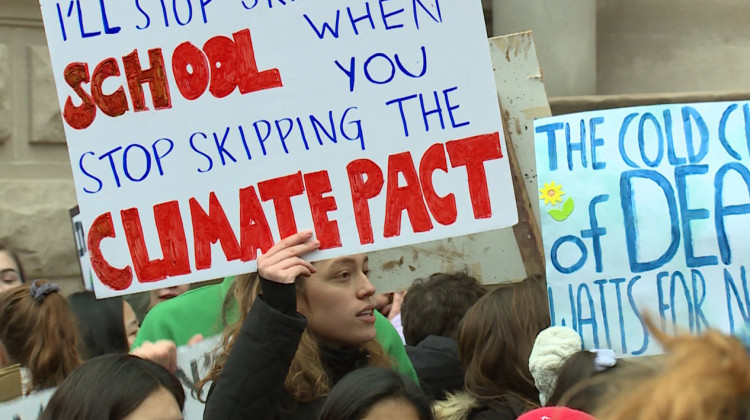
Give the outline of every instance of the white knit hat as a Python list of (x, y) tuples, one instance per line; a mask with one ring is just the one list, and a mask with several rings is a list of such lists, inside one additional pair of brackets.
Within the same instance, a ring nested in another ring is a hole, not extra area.
[(555, 387), (560, 368), (567, 358), (582, 349), (582, 340), (576, 331), (568, 327), (554, 326), (541, 331), (536, 338), (529, 360), (529, 369), (539, 393), (540, 403), (544, 405)]

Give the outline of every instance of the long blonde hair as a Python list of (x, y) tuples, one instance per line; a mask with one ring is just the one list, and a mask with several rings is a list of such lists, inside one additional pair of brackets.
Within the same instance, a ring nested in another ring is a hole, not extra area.
[[(330, 392), (331, 384), (322, 362), (318, 341), (307, 327), (302, 336), (284, 383), (285, 388), (291, 397), (300, 402), (309, 402), (325, 396)], [(236, 337), (260, 290), (260, 283), (256, 272), (238, 276), (232, 286), (224, 303), (224, 309), (230, 307), (232, 299), (237, 302), (238, 310), (240, 315), (238, 320), (225, 328), (222, 341), (222, 349), (219, 353), (208, 376), (196, 385), (199, 391), (209, 382), (214, 381), (218, 378), (234, 345)], [(393, 363), (377, 340), (373, 339), (361, 346), (370, 353), (369, 365), (393, 367)], [(304, 288), (303, 283), (297, 280), (297, 294)]]
[(596, 418), (602, 420), (660, 420), (664, 419), (679, 420), (718, 420), (748, 418), (750, 403), (750, 358), (738, 339), (710, 330), (701, 336), (682, 335), (671, 337), (660, 331), (649, 321), (649, 329), (667, 352), (667, 361), (663, 371), (647, 379), (639, 378), (627, 387), (619, 387), (619, 392), (611, 395), (595, 414)]

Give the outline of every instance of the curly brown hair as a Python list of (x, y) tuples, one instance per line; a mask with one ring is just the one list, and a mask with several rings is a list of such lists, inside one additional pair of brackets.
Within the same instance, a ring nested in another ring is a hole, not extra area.
[[(306, 327), (285, 380), (285, 388), (291, 397), (300, 402), (309, 402), (327, 395), (330, 391), (332, 385), (322, 363), (318, 341), (310, 330)], [(260, 292), (260, 284), (257, 273), (243, 274), (237, 277), (224, 302), (225, 311), (233, 305), (232, 301), (236, 302), (240, 316), (238, 320), (225, 328), (221, 345), (221, 349), (208, 376), (196, 385), (198, 391), (202, 390), (204, 386), (218, 378), (234, 345), (235, 339), (255, 299)], [(369, 365), (393, 367), (393, 363), (377, 340), (373, 339), (362, 346), (370, 353)], [(297, 281), (298, 294), (304, 287), (303, 282)]]

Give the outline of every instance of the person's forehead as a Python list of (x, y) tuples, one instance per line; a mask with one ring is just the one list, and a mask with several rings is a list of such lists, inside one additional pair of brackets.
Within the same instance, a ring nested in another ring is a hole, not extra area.
[(129, 303), (125, 300), (124, 299), (122, 300), (123, 306), (123, 317), (126, 318), (133, 318), (135, 317), (135, 313), (133, 309)]
[(349, 265), (355, 265), (367, 263), (368, 259), (367, 254), (353, 254), (355, 255), (350, 255), (338, 257), (332, 259), (321, 261), (321, 262), (328, 266)]
[(9, 253), (5, 251), (0, 251), (0, 271), (11, 270), (18, 271), (18, 268)]
[(156, 391), (152, 392), (135, 410), (125, 417), (125, 420), (132, 420), (149, 418), (160, 419), (182, 419), (177, 402), (174, 396), (163, 387), (159, 387)]

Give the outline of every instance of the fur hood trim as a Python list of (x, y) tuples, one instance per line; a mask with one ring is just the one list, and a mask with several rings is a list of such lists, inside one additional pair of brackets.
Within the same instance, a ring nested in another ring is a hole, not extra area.
[(467, 420), (471, 411), (481, 405), (477, 399), (465, 392), (459, 392), (455, 394), (448, 394), (447, 399), (436, 401), (433, 406), (435, 412), (436, 420)]

